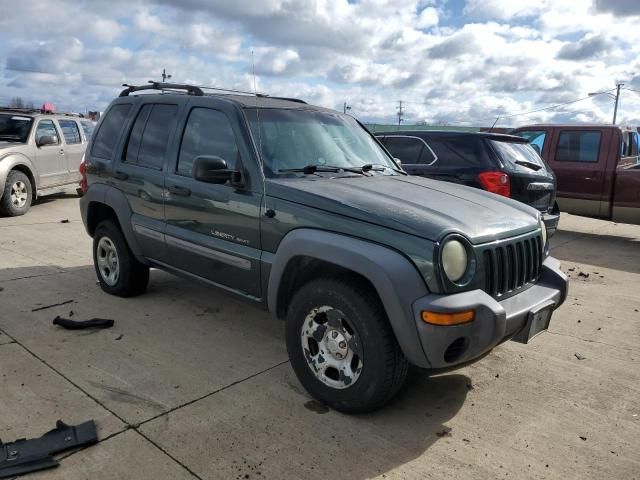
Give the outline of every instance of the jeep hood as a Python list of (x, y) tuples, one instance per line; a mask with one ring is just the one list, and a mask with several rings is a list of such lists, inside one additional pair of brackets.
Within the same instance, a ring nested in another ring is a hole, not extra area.
[(268, 179), (266, 185), (266, 194), (271, 197), (293, 202), (334, 214), (353, 218), (436, 241), (446, 234), (455, 232), (465, 235), (474, 245), (530, 232), (538, 227), (536, 210), (519, 202), (474, 188), (419, 177), (405, 176), (376, 176), (322, 178)]

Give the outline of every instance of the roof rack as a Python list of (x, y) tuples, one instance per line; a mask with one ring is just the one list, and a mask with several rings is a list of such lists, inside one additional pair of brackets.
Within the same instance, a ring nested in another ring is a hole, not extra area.
[(187, 94), (197, 96), (203, 96), (204, 94), (200, 88), (192, 85), (168, 83), (149, 81), (149, 85), (134, 86), (134, 85), (123, 84), (123, 86), (128, 88), (121, 91), (119, 97), (127, 96), (131, 93), (143, 90), (186, 90)]
[(13, 112), (27, 114), (53, 115), (57, 115), (74, 117), (85, 118), (85, 117), (82, 113), (70, 112), (60, 112), (52, 111), (54, 112), (44, 111), (38, 108), (31, 108), (9, 107), (4, 107), (0, 106), (0, 111), (7, 112)]
[[(264, 93), (214, 87), (198, 85), (180, 84), (158, 82), (150, 80), (148, 85), (143, 85), (139, 86), (124, 84), (121, 86), (128, 87), (120, 93), (119, 97), (127, 96), (131, 93), (138, 91), (145, 90), (177, 91), (184, 90), (187, 94), (196, 96), (213, 95), (237, 94), (253, 96), (261, 98), (266, 98), (290, 101), (304, 104), (308, 104), (304, 100), (287, 97), (272, 97)], [(204, 93), (203, 90), (213, 90), (220, 93)]]

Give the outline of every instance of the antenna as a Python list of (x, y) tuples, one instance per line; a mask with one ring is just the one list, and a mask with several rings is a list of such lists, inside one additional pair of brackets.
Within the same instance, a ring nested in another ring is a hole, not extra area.
[(258, 104), (259, 100), (259, 96), (257, 90), (257, 81), (255, 71), (255, 66), (254, 51), (252, 48), (251, 52), (252, 66), (252, 73), (253, 77), (254, 89), (256, 112), (256, 118), (258, 126), (258, 156), (262, 169), (262, 177), (263, 195), (264, 207), (265, 211), (267, 210), (266, 203), (266, 180), (264, 170), (264, 163), (262, 147), (262, 127), (259, 114), (259, 108)]
[(489, 130), (489, 132), (491, 132), (497, 123), (500, 117), (498, 116), (497, 115), (496, 119), (492, 125)]

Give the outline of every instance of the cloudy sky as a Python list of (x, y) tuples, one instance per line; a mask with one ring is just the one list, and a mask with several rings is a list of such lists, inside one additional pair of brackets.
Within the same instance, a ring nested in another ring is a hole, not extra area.
[(622, 90), (619, 121), (640, 124), (640, 0), (349, 0), (20, 0), (0, 0), (0, 105), (18, 96), (37, 105), (49, 100), (62, 109), (78, 111), (103, 110), (124, 83), (145, 83), (150, 79), (159, 79), (163, 68), (173, 75), (173, 81), (241, 89), (254, 89), (253, 63), (258, 90), (274, 95), (297, 96), (308, 101), (341, 110), (346, 100), (354, 115), (367, 122), (395, 122), (398, 100), (404, 101), (406, 123), (490, 124), (499, 116), (498, 126), (513, 126), (538, 121), (611, 121), (613, 102), (606, 94), (531, 114), (509, 116), (587, 97), (588, 92), (614, 89), (616, 81), (638, 91)]

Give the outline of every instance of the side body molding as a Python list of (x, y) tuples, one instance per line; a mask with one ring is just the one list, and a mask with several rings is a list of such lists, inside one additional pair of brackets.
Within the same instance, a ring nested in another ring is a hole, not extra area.
[(420, 342), (412, 310), (412, 303), (429, 292), (422, 277), (410, 261), (395, 250), (360, 239), (334, 233), (311, 229), (301, 228), (292, 231), (286, 235), (279, 245), (269, 276), (268, 301), (269, 311), (275, 315), (277, 311), (278, 291), (288, 263), (296, 257), (305, 256), (328, 262), (353, 271), (367, 278), (375, 288), (383, 304), (399, 345), (410, 362), (418, 366), (430, 367)]
[(89, 234), (89, 219), (87, 218), (89, 207), (92, 202), (96, 202), (112, 208), (115, 212), (126, 240), (133, 254), (141, 261), (146, 264), (147, 262), (142, 256), (142, 252), (133, 229), (131, 221), (132, 212), (129, 204), (123, 193), (119, 190), (109, 185), (94, 183), (86, 193), (80, 200), (80, 208), (83, 222)]

